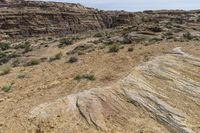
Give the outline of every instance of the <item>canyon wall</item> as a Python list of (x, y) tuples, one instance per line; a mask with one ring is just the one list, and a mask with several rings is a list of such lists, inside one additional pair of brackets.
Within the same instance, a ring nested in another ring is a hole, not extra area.
[(192, 19), (200, 15), (199, 11), (192, 11), (188, 12), (184, 11), (149, 11), (133, 13), (121, 11), (102, 11), (91, 8), (87, 8), (79, 4), (65, 3), (48, 2), (24, 1), (11, 2), (7, 1), (1, 1), (0, 8), (0, 35), (3, 36), (15, 37), (20, 36), (26, 37), (33, 36), (38, 36), (42, 34), (51, 34), (56, 35), (76, 33), (84, 32), (90, 30), (100, 30), (106, 28), (110, 28), (122, 25), (135, 25), (143, 23), (147, 23), (151, 22), (158, 23), (164, 20), (173, 21), (177, 21), (181, 23), (188, 21), (195, 22), (198, 20)]

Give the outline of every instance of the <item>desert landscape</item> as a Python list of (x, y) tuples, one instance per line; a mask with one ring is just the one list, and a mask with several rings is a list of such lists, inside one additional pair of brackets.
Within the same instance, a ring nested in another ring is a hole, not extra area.
[(193, 10), (189, 11), (179, 10), (148, 10), (141, 12), (111, 11), (107, 11), (86, 7), (80, 4), (34, 1), (12, 0), (0, 0), (0, 133), (90, 133), (189, 133), (200, 133), (200, 127), (200, 10)]

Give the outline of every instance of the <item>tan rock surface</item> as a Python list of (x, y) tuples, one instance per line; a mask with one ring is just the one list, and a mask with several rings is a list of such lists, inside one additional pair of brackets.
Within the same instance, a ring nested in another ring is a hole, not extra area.
[(191, 55), (186, 53), (182, 52), (180, 48), (176, 48), (171, 53), (161, 56), (155, 57), (153, 60), (135, 67), (134, 68), (129, 75), (114, 83), (108, 87), (100, 87), (86, 90), (66, 96), (50, 102), (46, 102), (34, 107), (31, 107), (29, 111), (25, 113), (17, 114), (15, 119), (7, 119), (8, 121), (12, 120), (13, 124), (9, 128), (4, 127), (2, 131), (11, 132), (12, 129), (19, 131), (55, 132), (137, 132), (183, 132), (188, 133), (199, 132), (200, 98), (200, 78), (198, 73), (200, 72), (200, 58)]

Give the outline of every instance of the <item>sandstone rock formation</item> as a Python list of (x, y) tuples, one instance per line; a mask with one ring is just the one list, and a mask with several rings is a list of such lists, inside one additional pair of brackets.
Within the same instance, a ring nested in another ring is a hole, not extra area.
[[(25, 114), (19, 114), (14, 121), (16, 121), (8, 128), (1, 128), (0, 132), (12, 132), (11, 130), (17, 128), (17, 132), (27, 131), (28, 132), (125, 132), (129, 133), (133, 131), (136, 132), (175, 132), (188, 133), (199, 132), (200, 112), (200, 79), (199, 75), (200, 69), (200, 58), (182, 52), (180, 48), (176, 48), (173, 52), (168, 53), (165, 55), (156, 57), (151, 61), (145, 63), (133, 68), (128, 76), (124, 77), (119, 81), (107, 87), (99, 88), (94, 88), (60, 98), (54, 101), (50, 101), (34, 107), (31, 107), (29, 111)], [(7, 119), (8, 123), (12, 119)]]
[(122, 11), (101, 11), (90, 8), (87, 8), (79, 4), (61, 3), (49, 2), (23, 1), (12, 1), (14, 2), (6, 1), (2, 1), (3, 5), (0, 5), (0, 34), (5, 34), (11, 36), (37, 36), (40, 34), (52, 34), (57, 35), (74, 33), (85, 32), (89, 30), (99, 30), (105, 28), (109, 28), (118, 26), (123, 25), (131, 24), (136, 26), (141, 23), (160, 23), (166, 21), (174, 22), (183, 23), (187, 22), (196, 23), (197, 19), (199, 15), (199, 11), (190, 11), (192, 12), (184, 11), (148, 11), (135, 13), (131, 13)]

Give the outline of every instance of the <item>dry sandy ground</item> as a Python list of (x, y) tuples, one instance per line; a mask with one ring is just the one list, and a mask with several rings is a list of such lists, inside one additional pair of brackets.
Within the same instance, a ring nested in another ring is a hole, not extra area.
[[(147, 46), (141, 45), (140, 44), (134, 45), (134, 52), (127, 52), (129, 45), (127, 45), (117, 53), (108, 53), (108, 49), (97, 49), (93, 52), (78, 56), (79, 59), (77, 63), (71, 64), (66, 62), (69, 57), (66, 53), (75, 47), (79, 45), (95, 39), (96, 38), (89, 38), (70, 46), (65, 47), (64, 49), (60, 49), (55, 46), (56, 42), (51, 45), (50, 47), (29, 53), (34, 57), (48, 57), (53, 56), (57, 53), (62, 52), (64, 56), (62, 59), (50, 63), (48, 62), (43, 62), (36, 66), (24, 67), (19, 67), (13, 68), (9, 74), (0, 77), (0, 86), (2, 87), (9, 84), (14, 83), (10, 91), (8, 92), (4, 92), (0, 90), (0, 133), (13, 132), (20, 132), (25, 128), (27, 132), (40, 132), (38, 125), (32, 126), (31, 120), (24, 120), (33, 108), (41, 104), (54, 101), (65, 96), (78, 93), (84, 90), (88, 90), (92, 88), (101, 88), (112, 85), (124, 78), (131, 73), (134, 67), (158, 56), (167, 54), (177, 47), (182, 47), (183, 51), (200, 57), (200, 42), (168, 42), (164, 43), (164, 42)], [(110, 132), (122, 132), (121, 127), (122, 127), (131, 129), (125, 132), (171, 132), (166, 127), (155, 121), (153, 117), (149, 117), (149, 112), (135, 106), (127, 104), (122, 107), (130, 106), (129, 110), (131, 109), (135, 111), (134, 116), (138, 117), (131, 120), (138, 124), (133, 126), (123, 123), (119, 126), (119, 130), (107, 131)], [(83, 80), (79, 82), (74, 79), (75, 75), (90, 74), (95, 75), (96, 79), (95, 81), (91, 81)], [(93, 130), (89, 130), (87, 123), (82, 125), (82, 129), (76, 132), (93, 132)], [(200, 125), (194, 121), (193, 124), (196, 132), (200, 132)], [(26, 78), (22, 79), (17, 78), (19, 74), (24, 74)], [(26, 125), (20, 123), (25, 121), (28, 121)], [(72, 124), (77, 120), (71, 120)], [(169, 95), (174, 93), (170, 91), (168, 95)], [(68, 130), (68, 132), (73, 132), (76, 130), (72, 131)], [(49, 128), (46, 132), (51, 131)], [(199, 106), (195, 108), (200, 109)], [(129, 113), (124, 115), (130, 115)]]

